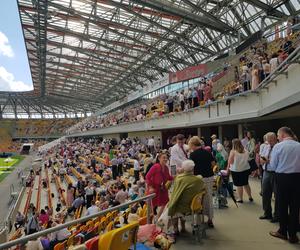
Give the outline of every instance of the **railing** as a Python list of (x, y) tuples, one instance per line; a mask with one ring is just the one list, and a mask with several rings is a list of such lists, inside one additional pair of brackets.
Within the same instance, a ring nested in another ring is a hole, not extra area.
[(92, 215), (86, 216), (54, 227), (32, 234), (23, 237), (19, 239), (7, 242), (0, 245), (0, 250), (3, 249), (7, 249), (14, 246), (27, 244), (26, 243), (31, 240), (34, 240), (41, 236), (47, 235), (49, 234), (65, 228), (83, 223), (89, 220), (97, 217), (102, 216), (110, 212), (125, 208), (132, 204), (134, 204), (142, 201), (146, 201), (147, 207), (147, 224), (151, 223), (150, 219), (151, 217), (151, 201), (155, 196), (155, 194), (151, 194), (141, 198), (113, 207), (109, 208), (105, 210)]

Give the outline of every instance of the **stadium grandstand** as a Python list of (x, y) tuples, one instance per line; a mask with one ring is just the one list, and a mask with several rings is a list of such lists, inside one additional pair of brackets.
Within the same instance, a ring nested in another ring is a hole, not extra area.
[[(300, 216), (300, 109), (300, 0), (294, 0), (37, 0), (7, 0), (0, 3), (0, 198), (0, 249), (34, 249), (55, 250), (78, 249), (96, 250), (163, 249), (243, 249), (290, 250), (299, 249)], [(11, 68), (14, 53), (15, 27), (20, 29), (20, 43), (24, 48), (24, 57), (29, 66), (28, 76), (32, 81), (32, 90), (25, 88), (21, 80), (27, 67), (19, 67), (21, 52)], [(5, 67), (16, 72), (14, 77)]]

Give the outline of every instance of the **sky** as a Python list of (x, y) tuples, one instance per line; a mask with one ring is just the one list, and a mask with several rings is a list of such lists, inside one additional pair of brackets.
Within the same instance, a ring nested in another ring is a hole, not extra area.
[(33, 89), (31, 75), (23, 36), (19, 14), (17, 6), (17, 0), (0, 0), (0, 91), (28, 91)]

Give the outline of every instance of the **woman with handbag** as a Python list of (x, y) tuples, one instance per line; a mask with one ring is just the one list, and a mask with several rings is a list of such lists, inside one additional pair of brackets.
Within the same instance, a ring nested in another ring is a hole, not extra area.
[(168, 161), (168, 157), (166, 153), (160, 153), (158, 156), (158, 163), (154, 164), (146, 175), (147, 191), (148, 194), (153, 193), (157, 194), (156, 195), (152, 201), (152, 205), (155, 211), (159, 206), (159, 210), (157, 213), (157, 218), (159, 218), (169, 200), (167, 184), (174, 179), (173, 178), (169, 173), (169, 169), (167, 165)]

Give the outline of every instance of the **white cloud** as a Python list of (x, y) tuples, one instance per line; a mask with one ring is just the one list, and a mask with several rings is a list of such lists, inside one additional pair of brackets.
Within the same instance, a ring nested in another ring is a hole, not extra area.
[(0, 55), (3, 55), (9, 57), (14, 57), (14, 53), (12, 47), (10, 46), (9, 41), (6, 35), (0, 31)]
[(0, 66), (0, 91), (28, 91), (33, 90), (33, 87), (31, 85), (25, 84), (25, 83), (21, 81), (17, 81), (12, 73), (8, 72), (4, 67)]

